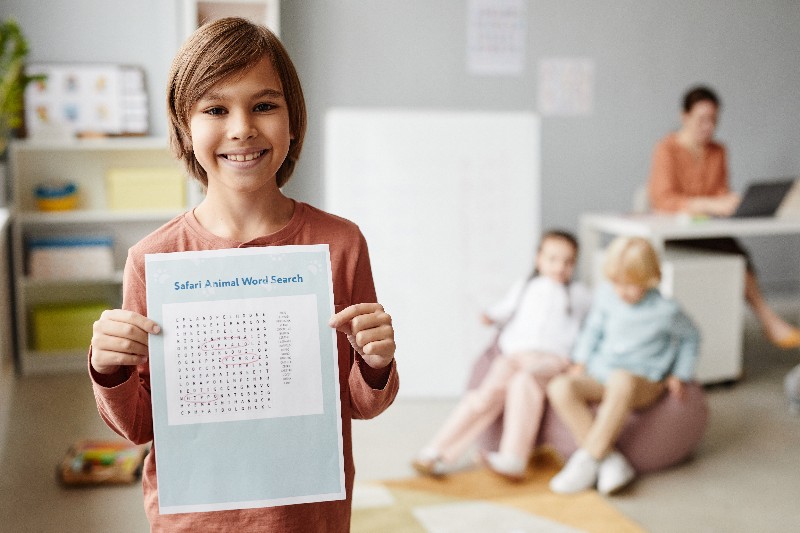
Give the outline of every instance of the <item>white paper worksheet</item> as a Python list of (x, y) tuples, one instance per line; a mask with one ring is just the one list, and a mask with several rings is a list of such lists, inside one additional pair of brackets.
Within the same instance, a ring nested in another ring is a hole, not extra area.
[(329, 250), (327, 245), (283, 246), (146, 255), (148, 316), (161, 325), (162, 333), (150, 336), (150, 369), (155, 451), (158, 465), (159, 509), (164, 514), (274, 506), (345, 498), (338, 362), (335, 331), (327, 325), (334, 310)]

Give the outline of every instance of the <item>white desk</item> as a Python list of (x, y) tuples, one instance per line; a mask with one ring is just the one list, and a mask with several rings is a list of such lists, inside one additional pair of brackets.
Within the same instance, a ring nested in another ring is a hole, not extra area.
[(602, 235), (619, 236), (640, 236), (649, 239), (654, 245), (659, 253), (664, 253), (665, 241), (677, 239), (697, 239), (721, 237), (737, 237), (765, 235), (800, 234), (800, 218), (748, 218), (710, 219), (699, 221), (692, 221), (685, 217), (670, 215), (635, 214), (590, 213), (581, 216), (579, 226), (579, 240), (582, 248), (586, 253), (581, 254), (580, 265), (581, 277), (589, 283), (592, 278), (593, 251), (602, 248)]
[(741, 376), (742, 364), (744, 261), (740, 256), (701, 251), (667, 253), (664, 243), (668, 240), (791, 234), (800, 234), (800, 219), (758, 218), (691, 220), (685, 217), (657, 215), (586, 214), (580, 218), (579, 238), (581, 246), (580, 263), (581, 276), (590, 286), (599, 271), (597, 259), (602, 252), (604, 236), (642, 236), (652, 242), (663, 260), (662, 292), (677, 299), (701, 330), (702, 341), (696, 376), (701, 383), (708, 383), (737, 380)]

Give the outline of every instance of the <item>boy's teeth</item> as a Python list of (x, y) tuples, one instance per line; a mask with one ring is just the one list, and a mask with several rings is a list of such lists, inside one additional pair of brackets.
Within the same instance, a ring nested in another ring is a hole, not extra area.
[(226, 157), (230, 160), (240, 162), (253, 160), (259, 156), (261, 152), (255, 152), (248, 154), (231, 154)]

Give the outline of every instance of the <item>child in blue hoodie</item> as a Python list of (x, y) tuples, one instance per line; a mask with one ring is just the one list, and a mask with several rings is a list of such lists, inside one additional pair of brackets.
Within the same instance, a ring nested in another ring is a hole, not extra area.
[[(646, 408), (655, 403), (665, 391), (683, 398), (685, 383), (692, 380), (699, 347), (699, 331), (676, 302), (662, 296), (657, 287), (661, 278), (658, 256), (648, 240), (637, 237), (619, 237), (609, 244), (603, 271), (609, 282), (598, 289), (590, 312), (573, 351), (573, 366), (568, 373), (553, 378), (548, 387), (548, 400), (575, 438), (579, 448), (569, 459), (566, 465), (550, 482), (551, 489), (558, 493), (572, 493), (595, 487), (603, 494), (615, 493), (635, 478), (635, 471), (627, 460), (614, 446), (624, 423), (632, 411)], [(589, 405), (600, 402), (595, 416)]]

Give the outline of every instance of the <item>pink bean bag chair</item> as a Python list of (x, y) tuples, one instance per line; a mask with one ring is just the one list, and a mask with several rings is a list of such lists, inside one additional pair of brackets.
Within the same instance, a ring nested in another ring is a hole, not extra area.
[[(682, 401), (668, 394), (651, 407), (631, 414), (622, 431), (616, 446), (639, 473), (656, 471), (677, 464), (690, 456), (702, 439), (708, 422), (708, 404), (702, 387), (696, 383), (690, 383), (686, 390), (686, 398)], [(547, 405), (535, 446), (550, 445), (566, 460), (578, 447), (572, 436), (553, 409)], [(470, 389), (477, 387), (485, 375), (492, 361), (499, 353), (493, 344), (474, 364), (468, 387)], [(482, 448), (489, 451), (497, 450), (502, 432), (502, 415), (484, 433), (479, 443)]]

